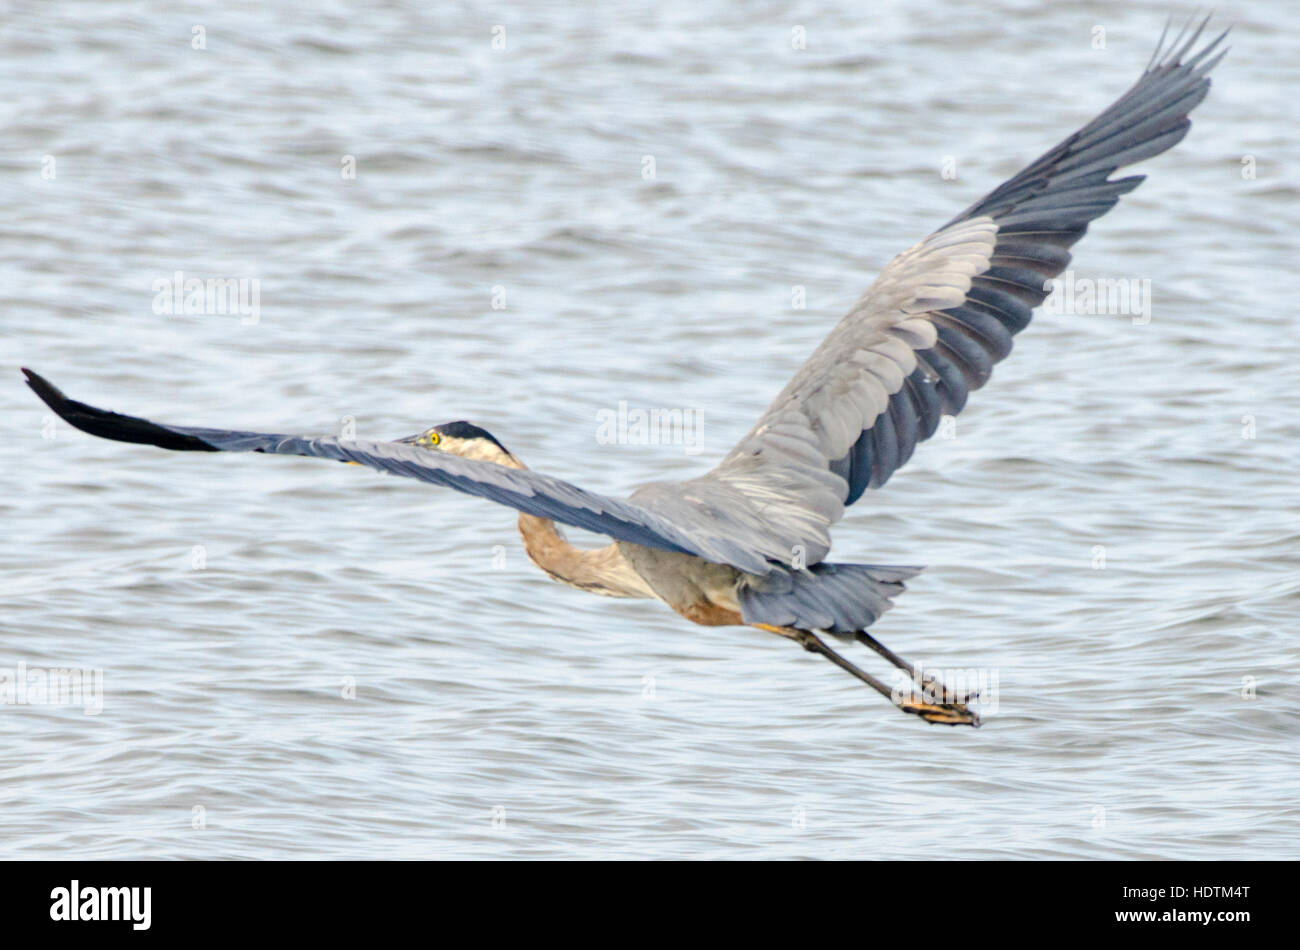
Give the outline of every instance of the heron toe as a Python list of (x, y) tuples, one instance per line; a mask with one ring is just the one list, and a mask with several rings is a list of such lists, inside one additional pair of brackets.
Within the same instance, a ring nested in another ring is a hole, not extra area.
[(921, 701), (904, 701), (898, 705), (903, 711), (917, 715), (929, 722), (950, 725), (968, 725), (978, 728), (981, 721), (978, 713), (969, 709), (964, 702), (942, 702), (932, 703)]

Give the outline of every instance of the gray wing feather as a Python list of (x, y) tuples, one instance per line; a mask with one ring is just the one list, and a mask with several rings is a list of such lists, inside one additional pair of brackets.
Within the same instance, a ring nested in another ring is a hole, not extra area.
[[(766, 520), (767, 536), (789, 551), (802, 549), (810, 565), (824, 557), (830, 546), (830, 527), (866, 489), (881, 486), (937, 428), (942, 413), (956, 414), (1011, 350), (1013, 336), (1023, 329), (1071, 258), (1068, 248), (1086, 233), (1087, 226), (1143, 180), (1141, 175), (1109, 181), (1115, 169), (1161, 153), (1180, 141), (1191, 125), (1187, 115), (1209, 92), (1208, 73), (1227, 50), (1211, 57), (1227, 31), (1187, 59), (1205, 24), (1185, 39), (1180, 36), (1165, 50), (1163, 36), (1152, 61), (1135, 85), (1100, 116), (914, 247), (895, 258), (802, 367), (750, 431), (713, 472), (683, 485), (695, 494), (709, 494), (708, 482), (725, 489)], [(670, 502), (667, 492), (645, 501), (656, 511)]]

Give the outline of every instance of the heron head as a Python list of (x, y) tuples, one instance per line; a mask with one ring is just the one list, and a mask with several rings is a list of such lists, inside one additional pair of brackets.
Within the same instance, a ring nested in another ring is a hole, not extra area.
[(476, 460), (487, 461), (513, 468), (525, 467), (497, 439), (484, 429), (466, 421), (456, 421), (432, 427), (418, 434), (397, 440), (402, 443), (413, 444), (425, 449)]

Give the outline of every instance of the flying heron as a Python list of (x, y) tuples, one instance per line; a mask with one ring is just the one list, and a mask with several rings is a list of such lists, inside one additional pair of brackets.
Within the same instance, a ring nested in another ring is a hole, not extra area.
[[(646, 484), (625, 500), (611, 498), (529, 469), (487, 430), (465, 421), (446, 423), (396, 441), (374, 442), (161, 424), (72, 401), (42, 377), (24, 368), (29, 387), (69, 424), (95, 436), (182, 451), (243, 451), (308, 456), (354, 463), (476, 495), (519, 510), (518, 525), (528, 557), (552, 579), (610, 597), (659, 599), (697, 625), (746, 625), (786, 637), (855, 675), (904, 711), (937, 723), (979, 725), (971, 697), (950, 692), (866, 632), (920, 567), (829, 563), (830, 528), (868, 488), (880, 488), (937, 427), (943, 414), (957, 414), (1004, 357), (1071, 258), (1070, 247), (1145, 176), (1109, 178), (1116, 170), (1164, 152), (1183, 139), (1191, 125), (1187, 115), (1207, 94), (1225, 32), (1193, 53), (1208, 17), (1192, 32), (1189, 24), (1165, 47), (1168, 24), (1138, 82), (1099, 116), (916, 245), (894, 258), (731, 452), (712, 471), (690, 480)], [(907, 688), (894, 690), (832, 649), (819, 634), (864, 644), (912, 677)], [(556, 522), (608, 536), (613, 542), (596, 550), (568, 543)]]

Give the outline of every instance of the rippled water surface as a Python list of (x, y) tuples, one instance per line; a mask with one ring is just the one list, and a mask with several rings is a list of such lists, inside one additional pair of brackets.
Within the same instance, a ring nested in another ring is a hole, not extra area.
[[(606, 601), (558, 586), (527, 564), (508, 510), (414, 482), (314, 460), (178, 454), (91, 439), (55, 421), (22, 385), (16, 367), (30, 364), (80, 399), (173, 422), (391, 438), (462, 417), (486, 426), (532, 466), (610, 493), (704, 470), (736, 440), (885, 262), (1099, 111), (1137, 77), (1168, 10), (1160, 3), (840, 2), (792, 13), (785, 3), (691, 1), (600, 5), (497, 3), (347, 5), (80, 3), (19, 5), (0, 31), (1, 241), (0, 667), (101, 669), (103, 711), (55, 705), (0, 705), (0, 854), (12, 857), (1296, 857), (1300, 852), (1300, 351), (1295, 270), (1298, 30), (1288, 2), (1235, 4), (1233, 48), (1187, 139), (1077, 247), (1076, 275), (1151, 280), (1152, 318), (1040, 314), (949, 434), (925, 444), (887, 487), (859, 502), (835, 535), (839, 560), (929, 565), (874, 632), (896, 650), (940, 668), (989, 676), (996, 702), (980, 731), (937, 728), (905, 716), (822, 660), (755, 630), (693, 627), (657, 603)], [(596, 416), (621, 404), (698, 411), (700, 447), (600, 443)], [(258, 280), (258, 316), (156, 313), (155, 281), (184, 276)]]

